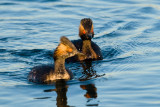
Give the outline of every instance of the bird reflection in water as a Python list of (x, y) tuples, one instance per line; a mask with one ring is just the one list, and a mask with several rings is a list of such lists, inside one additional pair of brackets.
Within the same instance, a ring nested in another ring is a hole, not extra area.
[(80, 86), (82, 89), (87, 91), (85, 95), (83, 95), (87, 98), (97, 98), (97, 89), (94, 84), (89, 84), (87, 85), (80, 85)]
[(96, 99), (97, 97), (97, 89), (94, 84), (89, 84), (85, 85), (80, 85), (80, 87), (84, 90), (86, 90), (86, 93), (84, 95), (88, 100), (87, 99), (87, 104), (85, 105), (90, 106), (98, 106), (98, 103)]
[(60, 80), (56, 81), (55, 85), (56, 89), (43, 90), (45, 91), (43, 92), (50, 92), (55, 91), (57, 94), (57, 99), (56, 97), (57, 103), (57, 107), (69, 107), (67, 104), (67, 96), (66, 95), (68, 87), (66, 84), (66, 81), (64, 80)]
[[(83, 95), (88, 99), (87, 102), (87, 106), (98, 106), (98, 102), (96, 101), (97, 95), (97, 89), (95, 85), (96, 84), (91, 83), (91, 84), (84, 85), (80, 85), (80, 87), (84, 90), (86, 90), (86, 93)], [(100, 75), (99, 76), (93, 68), (92, 65), (92, 61), (90, 60), (84, 60), (86, 61), (82, 62), (83, 71), (82, 74), (83, 74), (79, 79), (80, 81), (84, 81), (99, 77), (104, 76), (104, 74)], [(97, 102), (94, 102), (95, 101)]]
[(80, 81), (84, 81), (88, 80), (99, 77), (103, 76), (106, 74), (98, 75), (94, 69), (93, 70), (92, 64), (92, 60), (86, 60), (83, 62), (81, 62), (83, 70), (82, 74), (83, 74), (79, 79)]

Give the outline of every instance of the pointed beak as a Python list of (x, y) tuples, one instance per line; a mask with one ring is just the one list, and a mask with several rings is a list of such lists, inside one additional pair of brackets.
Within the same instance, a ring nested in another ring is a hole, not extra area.
[(87, 39), (89, 39), (89, 40), (93, 38), (93, 34), (91, 33), (90, 33), (86, 35)]
[(87, 58), (85, 54), (78, 52), (77, 55), (79, 60), (81, 61), (86, 59)]

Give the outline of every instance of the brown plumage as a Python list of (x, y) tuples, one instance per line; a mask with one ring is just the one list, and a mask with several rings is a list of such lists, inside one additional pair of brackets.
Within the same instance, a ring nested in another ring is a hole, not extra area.
[(94, 29), (92, 20), (89, 18), (85, 18), (80, 21), (79, 32), (79, 37), (82, 39), (78, 40), (76, 40), (70, 41), (74, 44), (78, 51), (82, 52), (86, 57), (82, 56), (79, 56), (77, 55), (67, 59), (67, 62), (75, 61), (86, 60), (101, 60), (103, 59), (102, 55), (101, 50), (97, 44), (92, 41), (91, 41), (94, 36)]
[(55, 49), (53, 57), (54, 59), (54, 65), (42, 65), (34, 67), (33, 68), (29, 73), (28, 78), (29, 81), (37, 83), (51, 83), (57, 80), (61, 79), (68, 80), (73, 78), (73, 74), (69, 70), (65, 68), (65, 59), (69, 57), (71, 57), (77, 54), (81, 54), (80, 55), (82, 54), (78, 52), (76, 48), (68, 39), (69, 38), (67, 38), (63, 36), (62, 38), (61, 36), (60, 43), (56, 49)]

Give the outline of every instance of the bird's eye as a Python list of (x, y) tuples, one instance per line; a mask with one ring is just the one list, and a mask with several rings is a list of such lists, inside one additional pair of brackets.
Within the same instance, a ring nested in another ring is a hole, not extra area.
[(83, 34), (86, 34), (85, 30), (83, 30)]
[(70, 52), (74, 51), (70, 48), (66, 51)]
[(94, 32), (92, 28), (91, 31), (92, 34)]

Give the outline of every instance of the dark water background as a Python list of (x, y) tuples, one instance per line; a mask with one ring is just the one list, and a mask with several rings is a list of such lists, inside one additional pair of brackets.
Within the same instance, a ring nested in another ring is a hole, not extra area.
[[(0, 0), (0, 107), (7, 107), (13, 106), (20, 107), (24, 106), (47, 107), (54, 107), (58, 105), (59, 107), (72, 106), (76, 107), (95, 106), (104, 107), (117, 106), (121, 107), (140, 106), (138, 107), (147, 106), (160, 106), (160, 0)], [(41, 85), (29, 83), (26, 78), (32, 67), (41, 64), (53, 63), (52, 53), (58, 44), (61, 36), (66, 36), (71, 40), (79, 39), (78, 34), (78, 28), (81, 18), (89, 17), (94, 21), (95, 36), (93, 40), (95, 42), (99, 45), (103, 52), (104, 60), (92, 62), (92, 65), (85, 73), (80, 63), (67, 64), (68, 67), (74, 72), (75, 78), (67, 83), (63, 83), (59, 85)], [(79, 79), (87, 78), (89, 80), (81, 81)]]

